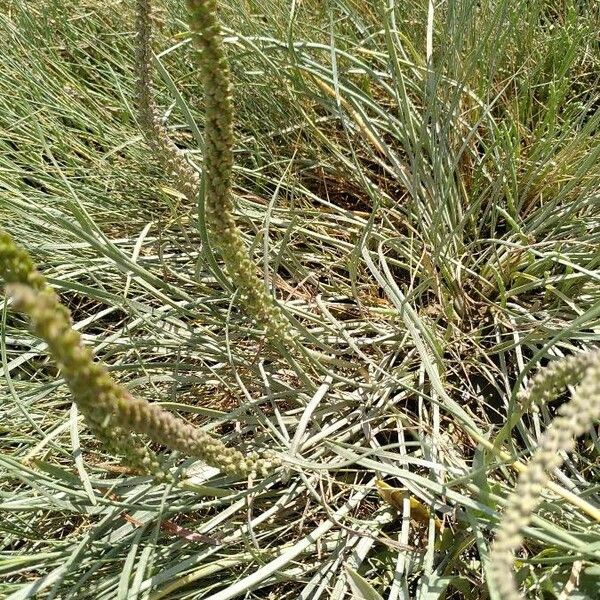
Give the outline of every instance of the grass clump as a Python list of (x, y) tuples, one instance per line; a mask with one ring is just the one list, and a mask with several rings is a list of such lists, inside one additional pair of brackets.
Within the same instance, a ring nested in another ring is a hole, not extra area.
[[(213, 2), (157, 1), (153, 14), (156, 56), (152, 54), (148, 2), (47, 0), (37, 4), (14, 0), (1, 7), (0, 34), (5, 50), (0, 78), (0, 221), (20, 246), (29, 248), (48, 285), (21, 253), (18, 287), (6, 286), (58, 359), (60, 370), (46, 360), (46, 348), (5, 303), (2, 333), (2, 451), (0, 461), (1, 594), (13, 599), (39, 596), (90, 598), (350, 598), (497, 598), (520, 589), (531, 598), (594, 597), (599, 556), (598, 437), (590, 425), (595, 417), (597, 369), (591, 357), (600, 333), (600, 144), (598, 14), (596, 3), (531, 0), (482, 2), (221, 1), (222, 36), (215, 26)], [(72, 395), (68, 356), (59, 357), (42, 322), (62, 314), (58, 330), (87, 364), (106, 365), (101, 374), (127, 410), (139, 404), (234, 448), (272, 448), (287, 466), (255, 480), (221, 472), (181, 445), (166, 457), (167, 435), (155, 435), (151, 447), (126, 432), (149, 433), (136, 417), (99, 431), (89, 388)], [(186, 472), (186, 480), (176, 486), (123, 467), (120, 457), (137, 448)], [(90, 401), (68, 411), (73, 398), (87, 393)], [(571, 401), (563, 391), (575, 385)]]

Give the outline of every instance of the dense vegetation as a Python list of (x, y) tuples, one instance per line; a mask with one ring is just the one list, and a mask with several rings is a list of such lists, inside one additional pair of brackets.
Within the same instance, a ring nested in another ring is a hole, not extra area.
[[(233, 88), (233, 198), (227, 168), (215, 184), (213, 155), (228, 162), (228, 110), (219, 84), (224, 62), (207, 78), (212, 49), (198, 57), (203, 25), (191, 44), (185, 2), (161, 0), (154, 7), (154, 76), (146, 72), (135, 13), (146, 0), (3, 0), (0, 4), (0, 227), (12, 235), (0, 238), (0, 269), (7, 292), (2, 314), (0, 404), (0, 595), (17, 598), (334, 598), (504, 598), (513, 570), (522, 593), (532, 598), (594, 598), (600, 594), (600, 441), (592, 423), (600, 414), (600, 360), (594, 350), (600, 337), (600, 11), (595, 1), (489, 0), (408, 0), (223, 0), (219, 5)], [(78, 352), (80, 339), (97, 360), (98, 376), (127, 410), (127, 398), (197, 433), (195, 449), (131, 418), (112, 424), (76, 371), (89, 357)], [(222, 467), (226, 447), (247, 457), (248, 467)], [(57, 335), (69, 337), (71, 354), (60, 353)], [(232, 200), (237, 226), (220, 210)], [(20, 247), (27, 249), (45, 278), (39, 276)], [(139, 90), (153, 81), (155, 99)], [(59, 303), (70, 310), (75, 336)]]

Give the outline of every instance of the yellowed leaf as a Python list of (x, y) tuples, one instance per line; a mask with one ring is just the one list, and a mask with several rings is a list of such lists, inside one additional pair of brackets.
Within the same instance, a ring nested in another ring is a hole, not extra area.
[[(408, 496), (410, 503), (410, 513), (411, 519), (419, 523), (428, 524), (430, 518), (431, 512), (428, 507), (419, 500), (413, 496), (409, 496), (406, 490), (392, 487), (380, 479), (376, 479), (376, 486), (379, 494), (386, 502), (399, 511), (403, 511), (403, 500)], [(441, 530), (441, 521), (435, 516), (435, 526), (438, 531)]]

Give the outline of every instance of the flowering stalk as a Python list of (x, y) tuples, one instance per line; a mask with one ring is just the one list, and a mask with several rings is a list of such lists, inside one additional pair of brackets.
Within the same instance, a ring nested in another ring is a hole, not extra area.
[[(229, 69), (225, 56), (220, 29), (216, 16), (216, 2), (212, 0), (189, 0), (190, 25), (196, 43), (200, 50), (200, 73), (205, 93), (205, 131), (204, 166), (206, 187), (205, 198), (206, 221), (224, 261), (227, 272), (240, 291), (240, 299), (246, 313), (264, 327), (267, 339), (276, 344), (293, 345), (296, 336), (288, 321), (257, 275), (255, 265), (249, 255), (233, 216), (232, 186), (233, 150), (233, 113)], [(150, 147), (161, 161), (179, 189), (191, 203), (195, 201), (200, 189), (200, 179), (181, 151), (172, 143), (161, 122), (153, 100), (151, 81), (152, 70), (151, 57), (151, 0), (136, 0), (137, 49), (136, 60), (138, 98), (141, 128)]]
[(194, 35), (193, 39), (200, 51), (199, 56), (200, 73), (205, 93), (205, 151), (204, 164), (206, 180), (206, 220), (215, 237), (229, 274), (240, 289), (241, 299), (248, 313), (264, 326), (268, 338), (276, 342), (290, 344), (294, 342), (294, 333), (289, 323), (258, 277), (233, 217), (232, 186), (233, 151), (233, 109), (229, 69), (224, 50), (220, 28), (216, 15), (216, 0), (187, 0), (190, 27)]
[(46, 341), (50, 353), (58, 364), (77, 404), (95, 433), (112, 450), (123, 454), (134, 466), (163, 478), (168, 476), (161, 468), (158, 458), (137, 440), (131, 439), (130, 432), (145, 434), (153, 441), (199, 459), (228, 473), (243, 476), (267, 473), (277, 461), (259, 457), (254, 453), (247, 455), (230, 448), (209, 434), (189, 424), (157, 406), (141, 399), (135, 398), (124, 388), (112, 379), (104, 365), (94, 360), (91, 351), (81, 344), (80, 334), (72, 328), (69, 310), (61, 304), (55, 292), (46, 283), (42, 275), (36, 270), (28, 254), (16, 245), (8, 235), (0, 232), (0, 273), (8, 284), (6, 290), (16, 309), (29, 315), (31, 331)]
[(518, 394), (516, 406), (504, 425), (497, 434), (494, 444), (495, 448), (499, 449), (514, 427), (528, 410), (542, 404), (553, 400), (566, 387), (580, 381), (589, 366), (600, 359), (600, 350), (591, 352), (586, 352), (552, 361), (529, 380), (528, 385)]
[(521, 474), (516, 487), (509, 499), (508, 506), (492, 547), (490, 556), (492, 573), (500, 597), (504, 600), (519, 600), (523, 597), (519, 593), (513, 574), (513, 555), (523, 541), (522, 530), (529, 522), (533, 512), (540, 502), (542, 492), (550, 480), (550, 473), (563, 462), (562, 453), (574, 450), (576, 438), (586, 432), (600, 416), (600, 353), (593, 352), (585, 358), (579, 357), (568, 359), (550, 367), (548, 380), (544, 378), (545, 369), (538, 374), (529, 388), (529, 396), (538, 400), (546, 397), (549, 392), (557, 393), (563, 385), (572, 384), (585, 368), (583, 379), (574, 391), (572, 399), (560, 407), (558, 416), (551, 423), (543, 436), (539, 446), (526, 468)]
[[(36, 269), (31, 259), (26, 251), (15, 245), (11, 238), (6, 234), (0, 231), (0, 273), (8, 285), (7, 290), (10, 295), (10, 290), (18, 294), (19, 286), (30, 294), (37, 295), (57, 305), (57, 312), (59, 320), (69, 320), (68, 310), (59, 303), (54, 292), (46, 283), (45, 279)], [(119, 427), (109, 428), (103, 423), (104, 419), (100, 419), (88, 410), (86, 406), (80, 405), (79, 407), (91, 429), (97, 437), (109, 451), (124, 456), (129, 464), (142, 473), (153, 474), (158, 480), (169, 479), (167, 471), (163, 469), (156, 455), (137, 440), (126, 434)]]
[(526, 411), (532, 406), (549, 402), (555, 399), (558, 394), (566, 387), (578, 383), (591, 365), (600, 363), (600, 351), (585, 352), (553, 361), (537, 373), (529, 382), (527, 386), (518, 396), (518, 404), (521, 410)]
[(153, 98), (152, 83), (152, 51), (151, 47), (152, 33), (151, 0), (136, 0), (136, 22), (137, 40), (136, 53), (137, 97), (140, 127), (148, 144), (171, 178), (172, 177), (177, 188), (191, 203), (195, 201), (200, 189), (200, 178), (197, 172), (186, 159), (184, 152), (173, 143), (163, 125)]

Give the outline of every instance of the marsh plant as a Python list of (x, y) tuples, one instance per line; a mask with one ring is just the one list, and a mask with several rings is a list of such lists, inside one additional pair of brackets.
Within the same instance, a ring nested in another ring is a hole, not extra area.
[[(588, 595), (600, 558), (597, 421), (600, 417), (600, 260), (600, 100), (599, 8), (573, 0), (554, 4), (536, 0), (463, 2), (229, 0), (95, 2), (15, 0), (0, 15), (5, 54), (0, 75), (0, 186), (0, 273), (6, 296), (2, 333), (3, 396), (0, 465), (0, 534), (7, 560), (0, 557), (0, 593), (13, 600), (40, 596), (111, 599), (276, 597), (285, 600), (364, 598), (567, 598), (574, 588)], [(123, 8), (134, 8), (133, 35), (123, 35)], [(164, 87), (175, 99), (166, 107)]]

